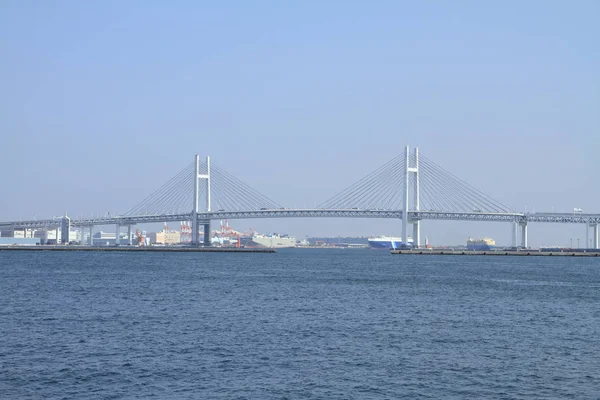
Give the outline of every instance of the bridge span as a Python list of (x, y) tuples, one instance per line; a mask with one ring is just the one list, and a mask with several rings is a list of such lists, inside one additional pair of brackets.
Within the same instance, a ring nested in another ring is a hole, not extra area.
[(200, 245), (200, 230), (204, 231), (204, 245), (210, 245), (210, 225), (212, 220), (228, 219), (285, 218), (370, 218), (396, 219), (401, 221), (403, 238), (408, 237), (408, 225), (412, 225), (412, 233), (415, 246), (421, 246), (420, 222), (424, 220), (483, 221), (503, 222), (512, 224), (512, 245), (516, 248), (520, 229), (520, 246), (527, 248), (528, 244), (527, 226), (531, 223), (567, 223), (584, 224), (586, 228), (586, 245), (592, 229), (592, 247), (598, 248), (600, 214), (566, 213), (517, 213), (486, 195), (424, 157), (419, 157), (418, 148), (411, 152), (407, 146), (404, 154), (397, 157), (315, 208), (305, 209), (283, 207), (250, 187), (211, 162), (209, 156), (202, 164), (198, 155), (194, 156), (194, 162), (125, 214), (95, 218), (73, 218), (63, 217), (36, 220), (0, 222), (0, 230), (20, 230), (25, 229), (54, 230), (61, 231), (62, 242), (68, 241), (68, 230), (72, 227), (91, 230), (94, 226), (115, 225), (118, 237), (120, 227), (126, 227), (131, 235), (132, 226), (149, 223), (180, 221), (192, 221), (192, 243)]
[[(593, 247), (598, 249), (598, 226), (600, 222), (600, 214), (583, 214), (579, 215), (560, 213), (471, 213), (428, 211), (409, 211), (407, 220), (411, 223), (423, 220), (477, 221), (510, 222), (516, 228), (521, 227), (522, 237), (526, 237), (527, 233), (526, 228), (529, 223), (566, 223), (585, 224), (589, 228), (593, 229)], [(252, 211), (210, 212), (198, 213), (197, 218), (197, 223), (202, 226), (209, 225), (211, 220), (229, 219), (284, 218), (366, 218), (395, 219), (402, 220), (403, 211), (399, 210), (362, 210), (352, 209), (342, 210), (310, 209), (278, 209), (272, 210), (266, 209)], [(118, 216), (94, 218), (83, 218), (71, 219), (67, 217), (70, 226), (81, 229), (87, 228), (91, 229), (96, 226), (113, 225), (130, 229), (137, 224), (189, 221), (192, 217), (192, 213), (179, 213), (145, 216)], [(41, 229), (50, 230), (59, 229), (65, 222), (65, 217), (50, 219), (0, 222), (0, 230), (5, 229), (19, 230), (24, 229)], [(522, 247), (527, 247), (526, 242), (521, 242)], [(513, 247), (518, 245), (513, 239)]]

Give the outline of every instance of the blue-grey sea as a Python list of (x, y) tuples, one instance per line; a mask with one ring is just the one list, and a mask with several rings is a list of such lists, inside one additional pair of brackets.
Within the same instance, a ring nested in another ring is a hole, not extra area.
[(600, 260), (596, 258), (437, 256), (392, 255), (385, 251), (350, 249), (290, 249), (271, 254), (173, 253), (0, 252), (0, 399), (118, 399), (141, 398), (174, 399), (600, 399)]

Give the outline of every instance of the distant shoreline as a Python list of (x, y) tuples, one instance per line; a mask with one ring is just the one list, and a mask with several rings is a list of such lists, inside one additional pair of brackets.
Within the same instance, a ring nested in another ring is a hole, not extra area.
[(158, 246), (96, 246), (49, 246), (0, 246), (0, 251), (48, 251), (93, 252), (173, 252), (177, 253), (196, 252), (211, 252), (234, 253), (274, 253), (277, 251), (272, 248), (254, 248), (250, 249), (246, 248), (206, 247), (180, 247)]

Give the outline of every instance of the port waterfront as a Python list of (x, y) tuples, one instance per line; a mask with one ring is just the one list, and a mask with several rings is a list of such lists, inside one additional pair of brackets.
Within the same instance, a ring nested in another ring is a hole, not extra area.
[(43, 246), (0, 246), (0, 251), (68, 251), (75, 252), (79, 251), (98, 252), (170, 252), (178, 253), (195, 252), (210, 252), (233, 253), (274, 253), (277, 251), (272, 248), (246, 248), (224, 247), (196, 247), (162, 246), (83, 246), (79, 245), (69, 246), (60, 246), (45, 245)]

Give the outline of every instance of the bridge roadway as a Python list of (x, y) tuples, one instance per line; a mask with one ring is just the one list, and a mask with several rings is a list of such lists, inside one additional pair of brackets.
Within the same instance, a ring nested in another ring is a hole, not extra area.
[[(228, 219), (283, 218), (369, 218), (402, 219), (403, 211), (397, 210), (327, 209), (265, 209), (250, 211), (224, 211), (204, 212), (198, 214), (198, 222), (202, 224), (207, 223), (211, 220)], [(600, 214), (539, 213), (499, 213), (428, 211), (408, 211), (408, 221), (427, 220), (489, 221), (506, 222), (516, 222), (520, 224), (526, 224), (531, 222), (554, 223), (600, 224)], [(146, 223), (181, 221), (192, 220), (192, 212), (188, 213), (180, 213), (138, 216), (117, 216), (94, 218), (79, 218), (70, 220), (70, 225), (76, 227), (85, 227), (107, 225), (116, 225), (125, 226)], [(0, 229), (54, 229), (60, 227), (63, 217), (49, 219), (20, 221), (0, 222)]]

